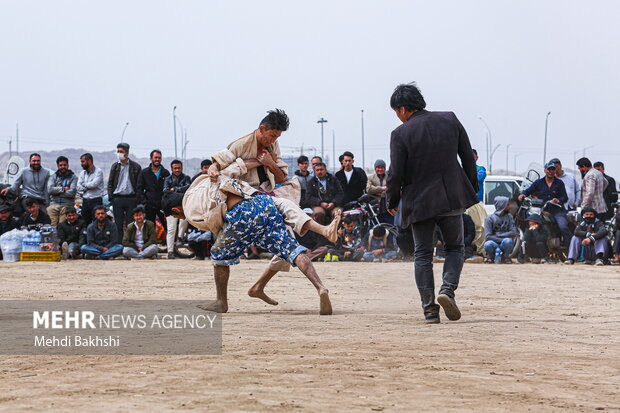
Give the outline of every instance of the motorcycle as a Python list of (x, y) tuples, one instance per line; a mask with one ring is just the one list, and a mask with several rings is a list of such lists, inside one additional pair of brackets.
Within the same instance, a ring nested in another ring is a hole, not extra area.
[(390, 240), (395, 244), (394, 246), (398, 252), (398, 249), (395, 242), (398, 236), (398, 230), (395, 226), (388, 223), (382, 223), (379, 221), (377, 212), (378, 206), (378, 200), (369, 194), (363, 194), (361, 197), (344, 205), (343, 210), (343, 217), (350, 216), (357, 220), (361, 228), (361, 232), (365, 238), (367, 237), (369, 232), (375, 228), (380, 227), (384, 227), (389, 236)]

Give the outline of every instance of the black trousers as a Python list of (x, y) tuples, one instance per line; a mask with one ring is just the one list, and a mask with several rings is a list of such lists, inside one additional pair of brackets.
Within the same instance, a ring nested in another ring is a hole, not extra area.
[(133, 221), (133, 210), (137, 205), (135, 197), (125, 197), (115, 196), (112, 200), (113, 212), (115, 224), (116, 224), (119, 238), (122, 239), (124, 225), (127, 225)]
[(102, 197), (98, 197), (96, 198), (84, 199), (82, 204), (81, 213), (82, 217), (86, 223), (86, 225), (90, 224), (93, 220), (93, 209), (97, 206), (103, 205)]
[(145, 215), (146, 219), (154, 223), (155, 223), (156, 217), (159, 218), (160, 222), (164, 228), (165, 231), (167, 231), (167, 222), (165, 216), (163, 212), (159, 206), (152, 206), (148, 204), (145, 208)]
[(531, 242), (525, 242), (525, 253), (527, 257), (532, 258), (536, 258), (540, 259), (548, 257), (548, 252), (546, 242), (539, 241), (535, 243)]

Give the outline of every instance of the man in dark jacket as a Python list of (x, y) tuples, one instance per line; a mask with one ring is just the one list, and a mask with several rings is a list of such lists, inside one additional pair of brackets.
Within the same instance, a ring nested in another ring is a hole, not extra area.
[(532, 214), (527, 218), (528, 222), (528, 229), (525, 231), (523, 240), (525, 244), (525, 254), (534, 264), (538, 264), (542, 262), (549, 262), (547, 245), (548, 233), (543, 225), (541, 216), (537, 214)]
[(161, 164), (162, 158), (162, 153), (156, 149), (150, 152), (150, 165), (142, 170), (138, 176), (137, 189), (137, 198), (139, 203), (145, 206), (145, 213), (146, 219), (154, 223), (157, 216), (162, 224), (166, 229), (166, 220), (161, 208), (161, 202), (163, 191), (164, 181), (171, 173)]
[(615, 179), (609, 175), (605, 174), (605, 167), (603, 162), (598, 161), (593, 164), (593, 167), (602, 173), (604, 177), (608, 182), (608, 186), (604, 189), (603, 196), (604, 200), (607, 206), (607, 211), (605, 214), (601, 214), (600, 219), (603, 221), (611, 219), (614, 215), (614, 205), (618, 200), (618, 191)]
[(20, 224), (20, 226), (26, 227), (30, 225), (35, 225), (37, 224), (42, 225), (51, 224), (51, 220), (40, 203), (38, 199), (27, 198), (24, 202), (25, 203), (26, 211), (22, 217)]
[(94, 208), (95, 221), (87, 226), (86, 244), (81, 246), (81, 252), (88, 258), (95, 258), (103, 260), (116, 257), (121, 255), (124, 247), (119, 243), (119, 239), (116, 225), (108, 219), (106, 209), (102, 205)]
[(305, 201), (306, 197), (308, 184), (313, 176), (308, 169), (309, 167), (309, 160), (307, 156), (303, 155), (297, 159), (297, 163), (299, 168), (294, 174), (300, 184), (301, 190), (300, 205), (302, 208), (307, 206)]
[(342, 154), (342, 162), (341, 160), (342, 169), (336, 172), (335, 175), (341, 185), (343, 192), (342, 206), (351, 201), (356, 200), (364, 194), (367, 184), (367, 176), (363, 169), (358, 167), (354, 167), (354, 156), (352, 152), (347, 151)]
[(454, 291), (457, 289), (464, 260), (463, 231), (462, 215), (465, 209), (477, 203), (478, 181), (474, 157), (466, 131), (453, 112), (431, 112), (424, 110), (426, 103), (418, 88), (414, 84), (398, 85), (391, 98), (390, 105), (403, 124), (393, 131), (390, 142), (391, 172), (388, 176), (387, 187), (388, 210), (394, 216), (402, 197), (402, 227), (411, 226), (415, 245), (415, 278), (420, 294), (426, 322), (439, 323), (439, 307), (435, 302), (435, 293), (432, 262), (433, 254), (433, 237), (435, 225), (440, 227), (445, 243), (446, 258), (443, 268), (443, 281), (437, 300), (450, 320), (457, 320), (462, 316), (454, 299)]
[(319, 224), (324, 224), (326, 216), (332, 217), (342, 204), (343, 192), (339, 182), (335, 177), (327, 172), (326, 165), (322, 162), (315, 164), (315, 176), (309, 181), (306, 196), (306, 204), (313, 209), (315, 215), (315, 219)]
[[(179, 160), (173, 160), (171, 163), (171, 168), (172, 174), (164, 180), (163, 196), (168, 196), (172, 193), (180, 194), (185, 193), (191, 184), (191, 178), (183, 173), (183, 163)], [(188, 222), (183, 219), (179, 219), (171, 215), (166, 217), (167, 225), (167, 233), (166, 240), (168, 255), (168, 259), (174, 259), (174, 244), (178, 234), (178, 238), (182, 238), (187, 230), (188, 226)]]
[(124, 225), (130, 223), (132, 219), (132, 212), (137, 204), (137, 184), (141, 169), (140, 165), (136, 162), (129, 159), (129, 144), (120, 142), (117, 146), (117, 156), (119, 160), (111, 166), (107, 190), (109, 198), (113, 208), (114, 218), (117, 228), (117, 233), (122, 234)]
[(79, 255), (81, 246), (86, 243), (86, 224), (84, 220), (77, 215), (77, 210), (73, 207), (67, 207), (65, 215), (65, 220), (57, 225), (57, 232), (62, 252), (62, 256), (64, 260), (71, 258), (76, 259)]
[(57, 171), (51, 175), (48, 185), (48, 191), (50, 198), (50, 203), (47, 208), (47, 212), (50, 217), (52, 226), (57, 226), (59, 222), (65, 221), (66, 209), (74, 206), (75, 197), (76, 197), (78, 177), (69, 168), (68, 159), (64, 156), (59, 156), (56, 161), (57, 165)]
[(581, 214), (583, 219), (576, 228), (568, 250), (568, 258), (564, 263), (571, 266), (581, 254), (582, 248), (586, 264), (590, 264), (595, 260), (595, 265), (600, 266), (605, 265), (605, 259), (608, 253), (607, 249), (608, 245), (606, 237), (607, 233), (604, 222), (597, 219), (597, 213), (595, 209), (591, 207), (586, 207), (582, 209)]

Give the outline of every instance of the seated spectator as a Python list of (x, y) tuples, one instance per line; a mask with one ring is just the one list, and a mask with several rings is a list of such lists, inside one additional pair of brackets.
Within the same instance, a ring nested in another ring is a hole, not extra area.
[(123, 237), (123, 255), (128, 258), (144, 259), (147, 258), (156, 258), (159, 249), (157, 245), (157, 241), (156, 228), (154, 223), (145, 219), (145, 209), (142, 205), (138, 205), (133, 211), (133, 220), (127, 227)]
[[(19, 228), (19, 222), (16, 218), (12, 217), (11, 209), (8, 205), (4, 204), (0, 204), (0, 235), (15, 229)], [(0, 259), (2, 259), (2, 253), (0, 249)]]
[(591, 264), (595, 259), (595, 266), (606, 265), (604, 260), (607, 255), (607, 241), (606, 237), (607, 233), (604, 222), (597, 219), (597, 213), (595, 209), (591, 207), (587, 207), (582, 209), (581, 213), (583, 220), (579, 223), (571, 240), (568, 253), (568, 258), (564, 263), (571, 266), (580, 256), (583, 250), (584, 259), (586, 264)]
[(528, 223), (528, 229), (524, 232), (525, 253), (526, 257), (530, 259), (532, 263), (538, 264), (542, 262), (549, 262), (547, 245), (548, 233), (543, 225), (541, 216), (537, 214), (533, 214), (527, 217)]
[(76, 209), (73, 207), (67, 207), (65, 211), (65, 220), (59, 223), (57, 227), (57, 233), (62, 252), (62, 257), (64, 261), (70, 258), (77, 259), (81, 252), (81, 246), (86, 243), (86, 228), (87, 226), (84, 220), (78, 216)]
[(326, 216), (333, 217), (336, 212), (342, 204), (343, 193), (340, 184), (336, 178), (327, 172), (326, 165), (320, 161), (315, 167), (315, 176), (310, 180), (308, 184), (306, 202), (308, 206), (312, 208), (315, 214), (315, 220), (320, 224), (324, 225), (326, 221)]
[(188, 235), (188, 245), (189, 249), (193, 251), (195, 255), (195, 260), (205, 260), (205, 258), (210, 257), (210, 249), (214, 241), (213, 235), (211, 231), (205, 231), (194, 228)]
[(366, 251), (363, 255), (363, 260), (371, 262), (381, 260), (390, 260), (397, 257), (397, 252), (388, 244), (388, 235), (389, 235), (384, 227), (379, 226), (370, 231)]
[(361, 197), (365, 192), (367, 185), (367, 176), (363, 169), (358, 167), (354, 167), (354, 156), (351, 152), (347, 151), (342, 154), (342, 159), (341, 163), (342, 169), (334, 174), (338, 180), (343, 191), (342, 206)]
[(41, 206), (40, 202), (36, 199), (29, 198), (24, 201), (27, 212), (23, 215), (20, 224), (20, 226), (26, 227), (30, 225), (37, 225), (35, 224), (43, 225), (47, 225), (51, 224), (50, 218), (45, 211)]
[(295, 175), (300, 184), (301, 189), (300, 207), (306, 207), (305, 198), (306, 196), (308, 183), (312, 177), (312, 174), (308, 171), (309, 165), (309, 161), (307, 156), (301, 155), (297, 160), (299, 170), (295, 171)]
[[(311, 261), (316, 261), (321, 260), (327, 255), (329, 248), (334, 245), (328, 241), (326, 238), (312, 231), (307, 231), (303, 236), (295, 235), (298, 242), (303, 246), (307, 248), (306, 254)], [(308, 216), (313, 216), (314, 212), (311, 208), (306, 208), (303, 210)]]
[(366, 189), (367, 193), (379, 201), (378, 207), (377, 209), (379, 222), (393, 224), (394, 222), (394, 216), (393, 216), (387, 212), (386, 203), (386, 194), (385, 196), (387, 178), (386, 171), (386, 164), (383, 160), (379, 159), (374, 164), (375, 173), (368, 178)]
[(485, 228), (485, 241), (484, 248), (487, 255), (485, 263), (500, 263), (500, 261), (507, 264), (512, 263), (510, 256), (514, 246), (513, 238), (517, 235), (513, 217), (509, 212), (509, 200), (507, 197), (499, 196), (494, 199), (496, 211), (485, 219), (484, 230)]
[(100, 205), (93, 209), (95, 220), (87, 226), (86, 243), (81, 248), (81, 252), (89, 259), (108, 259), (117, 257), (121, 255), (123, 251), (123, 245), (119, 244), (119, 240), (116, 226), (112, 221), (108, 219), (106, 208)]
[(357, 227), (356, 222), (351, 216), (346, 216), (343, 221), (342, 227), (338, 230), (338, 239), (334, 248), (329, 248), (327, 255), (325, 257), (325, 261), (360, 261), (364, 255), (363, 241), (360, 229)]

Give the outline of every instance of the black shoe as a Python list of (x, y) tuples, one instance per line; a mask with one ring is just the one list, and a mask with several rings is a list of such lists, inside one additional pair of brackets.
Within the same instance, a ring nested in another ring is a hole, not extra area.
[(445, 294), (440, 293), (437, 297), (437, 302), (443, 309), (445, 313), (449, 320), (455, 321), (461, 319), (461, 313), (454, 299), (455, 298), (450, 297)]
[(176, 259), (176, 257), (174, 253), (175, 252), (168, 252), (167, 257), (169, 259)]
[(436, 324), (440, 323), (440, 317), (438, 313), (434, 314), (429, 314), (425, 315), (425, 323), (428, 324)]
[(566, 265), (574, 265), (575, 262), (574, 259), (570, 259), (570, 258), (564, 261), (565, 266)]

